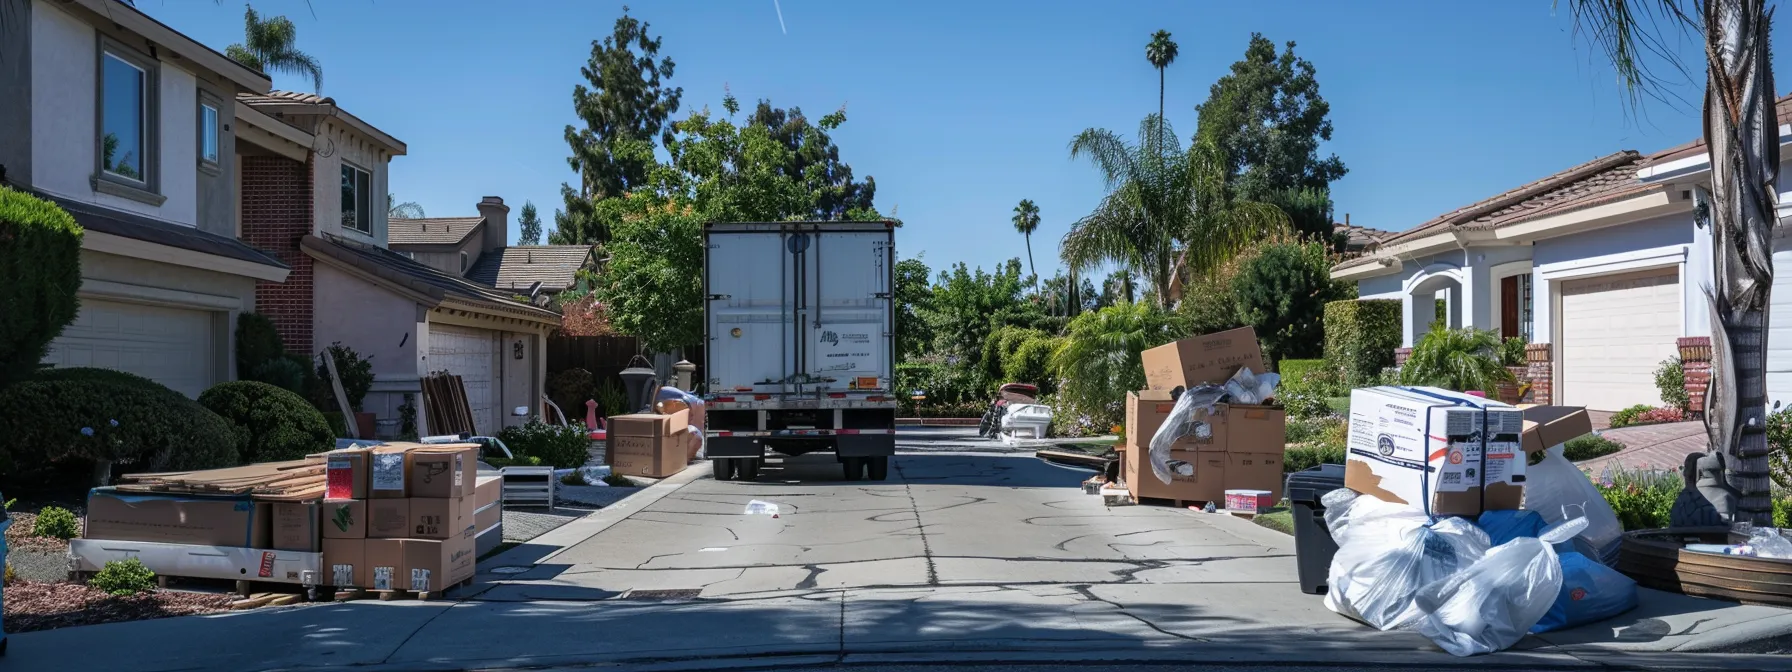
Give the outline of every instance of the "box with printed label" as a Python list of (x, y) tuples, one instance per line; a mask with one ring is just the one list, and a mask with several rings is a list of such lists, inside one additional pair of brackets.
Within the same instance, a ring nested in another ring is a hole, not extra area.
[(366, 448), (356, 448), (331, 451), (323, 454), (326, 464), (326, 499), (363, 499), (369, 496), (369, 489), (371, 481), (371, 450)]
[(403, 498), (409, 496), (409, 485), (406, 468), (410, 452), (417, 444), (385, 444), (372, 450), (369, 498)]
[(1148, 449), (1133, 449), (1125, 452), (1124, 477), (1128, 490), (1134, 498), (1154, 498), (1189, 501), (1223, 501), (1226, 466), (1226, 454), (1216, 452), (1172, 450), (1170, 457), (1172, 462), (1185, 462), (1193, 468), (1193, 475), (1173, 473), (1171, 482), (1166, 484), (1157, 478), (1149, 463)]
[(1391, 502), (1415, 505), (1434, 515), (1477, 515), (1484, 510), (1515, 509), (1522, 501), (1525, 461), (1519, 448), (1523, 414), (1517, 409), (1483, 398), (1432, 388), (1390, 386), (1352, 390), (1346, 461), (1346, 486), (1357, 492)]
[(687, 428), (688, 411), (681, 410), (668, 415), (642, 414), (615, 416), (609, 419), (607, 438), (607, 449), (613, 473), (656, 478), (668, 477), (681, 471), (689, 462), (685, 436)]
[(410, 498), (409, 503), (409, 528), (404, 538), (443, 539), (466, 534), (473, 525), (471, 518), (473, 510), (471, 498)]
[(338, 587), (368, 587), (370, 579), (365, 554), (366, 539), (354, 539), (324, 538), (321, 543), (323, 580), (326, 585)]
[(1249, 452), (1227, 452), (1226, 457), (1225, 490), (1267, 491), (1271, 502), (1278, 502), (1282, 499), (1284, 480), (1284, 454), (1280, 452), (1261, 453)]
[(318, 525), (320, 504), (314, 500), (310, 502), (278, 502), (272, 504), (272, 548), (276, 550), (311, 552), (319, 552), (320, 532)]
[(412, 500), (408, 499), (367, 499), (367, 537), (372, 538), (401, 538), (409, 536), (410, 524), (410, 507)]
[(415, 591), (441, 591), (472, 577), (475, 570), (475, 540), (470, 534), (443, 540), (429, 540), (409, 539), (403, 540), (404, 571), (401, 577), (403, 584), (400, 589)]
[(214, 497), (162, 494), (119, 492), (109, 488), (95, 488), (88, 495), (83, 537), (91, 539), (255, 548), (270, 548), (272, 503), (254, 501), (246, 496)]
[(379, 591), (408, 590), (402, 579), (404, 575), (404, 539), (367, 539), (365, 549), (365, 560), (368, 567), (368, 584), (360, 587)]
[(409, 483), (409, 497), (442, 498), (470, 497), (475, 493), (479, 445), (475, 444), (439, 444), (414, 448), (408, 452), (407, 468)]
[(319, 510), (321, 537), (327, 539), (333, 538), (352, 539), (366, 538), (368, 534), (368, 509), (366, 500), (347, 500), (327, 499), (322, 502)]
[(1266, 372), (1263, 357), (1254, 329), (1243, 328), (1188, 338), (1146, 350), (1141, 355), (1148, 388), (1154, 390), (1171, 390), (1177, 388), (1190, 388), (1203, 384), (1222, 385), (1241, 368), (1248, 367), (1256, 374)]
[[(1152, 438), (1167, 419), (1176, 404), (1170, 391), (1145, 390), (1128, 393), (1125, 406), (1125, 428), (1128, 446), (1144, 450), (1148, 449)], [(1216, 408), (1216, 414), (1196, 413), (1195, 423), (1205, 425), (1205, 429), (1184, 425), (1184, 435), (1174, 443), (1172, 449), (1224, 453), (1228, 444), (1228, 418)]]

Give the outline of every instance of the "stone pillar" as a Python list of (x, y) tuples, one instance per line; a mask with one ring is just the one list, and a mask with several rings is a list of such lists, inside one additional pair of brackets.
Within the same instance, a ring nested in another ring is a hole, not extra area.
[(1546, 405), (1554, 403), (1555, 399), (1553, 392), (1553, 362), (1551, 345), (1547, 343), (1531, 343), (1526, 346), (1526, 371), (1523, 379), (1531, 385), (1527, 397), (1529, 402)]
[(1705, 398), (1711, 379), (1711, 366), (1712, 350), (1710, 336), (1679, 338), (1677, 343), (1683, 365), (1684, 379), (1684, 386), (1689, 398), (1689, 413), (1701, 418), (1704, 410)]

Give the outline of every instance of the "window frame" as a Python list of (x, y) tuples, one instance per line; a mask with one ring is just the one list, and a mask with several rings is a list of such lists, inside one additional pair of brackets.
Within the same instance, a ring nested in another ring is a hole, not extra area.
[[(212, 175), (220, 174), (223, 153), (222, 142), (223, 126), (222, 105), (213, 95), (201, 89), (197, 97), (196, 132), (197, 140), (196, 151), (198, 167)], [(208, 135), (218, 156), (208, 159), (205, 155)], [(208, 109), (213, 113), (213, 124), (209, 131), (206, 127), (206, 113)]]
[[(159, 206), (167, 199), (160, 192), (160, 154), (159, 63), (153, 58), (118, 41), (102, 35), (96, 40), (94, 118), (94, 172), (89, 182), (95, 191)], [(104, 164), (106, 65), (109, 56), (143, 73), (140, 117), (142, 149), (140, 164), (144, 174), (142, 179), (135, 179), (112, 172)]]
[[(358, 176), (365, 176), (365, 184), (358, 180), (353, 183), (357, 193), (354, 198), (355, 218), (357, 226), (353, 226), (343, 223), (342, 228), (369, 236), (373, 235), (373, 205), (371, 193), (366, 193), (373, 188), (372, 172), (344, 159), (341, 163), (343, 173), (352, 170), (357, 172)], [(363, 207), (366, 209), (364, 222), (360, 210)]]

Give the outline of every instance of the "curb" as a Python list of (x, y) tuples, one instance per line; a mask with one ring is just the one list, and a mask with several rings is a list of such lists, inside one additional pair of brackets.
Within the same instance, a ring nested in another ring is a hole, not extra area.
[(974, 427), (980, 424), (981, 418), (898, 418), (895, 423), (899, 426), (967, 426)]

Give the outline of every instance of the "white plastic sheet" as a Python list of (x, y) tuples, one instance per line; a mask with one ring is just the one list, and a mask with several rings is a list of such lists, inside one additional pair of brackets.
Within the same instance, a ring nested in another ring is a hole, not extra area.
[(771, 503), (758, 500), (751, 500), (746, 507), (743, 515), (769, 515), (775, 517), (779, 517), (779, 507), (776, 503)]
[(1415, 626), (1424, 615), (1415, 604), (1414, 595), (1425, 586), (1453, 576), (1480, 560), (1490, 546), (1487, 535), (1470, 521), (1460, 518), (1448, 518), (1432, 523), (1426, 514), (1409, 506), (1384, 502), (1366, 495), (1352, 499), (1341, 519), (1342, 525), (1334, 530), (1340, 545), (1329, 570), (1326, 607), (1385, 631)]
[(1419, 631), (1452, 655), (1467, 656), (1500, 651), (1517, 643), (1553, 606), (1563, 583), (1562, 566), (1552, 545), (1570, 540), (1586, 528), (1586, 519), (1579, 518), (1547, 527), (1538, 537), (1522, 537), (1488, 550), (1484, 556), (1458, 573), (1442, 576), (1419, 589), (1411, 602), (1424, 615), (1417, 623)]
[(1614, 565), (1623, 530), (1613, 510), (1587, 476), (1563, 456), (1563, 445), (1547, 448), (1546, 455), (1539, 464), (1526, 467), (1526, 477), (1524, 509), (1538, 512), (1551, 526), (1572, 518), (1583, 518), (1587, 521), (1585, 531), (1577, 535), (1577, 544), (1584, 546), (1583, 553), (1608, 565)]

